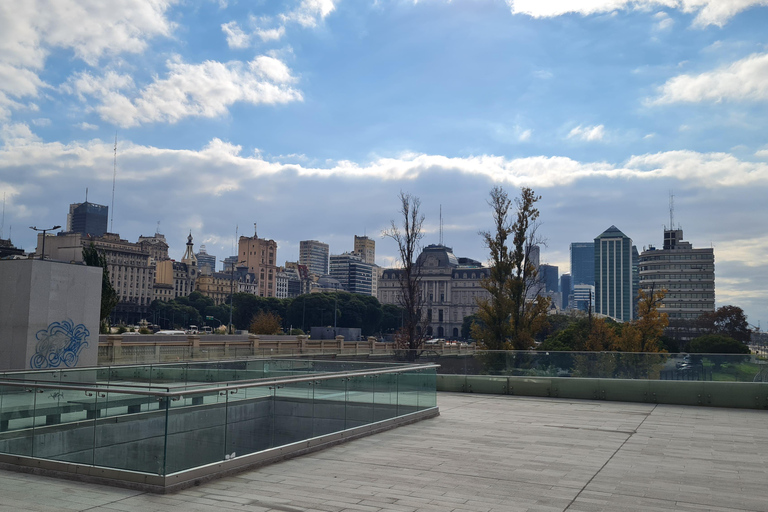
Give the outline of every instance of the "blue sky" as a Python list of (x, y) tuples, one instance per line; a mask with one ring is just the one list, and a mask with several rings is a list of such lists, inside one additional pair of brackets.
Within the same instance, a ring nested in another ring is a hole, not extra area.
[(316, 239), (329, 243), (334, 254), (350, 250), (355, 233), (377, 238), (377, 263), (390, 266), (396, 249), (379, 235), (396, 216), (398, 192), (405, 191), (420, 197), (427, 218), (425, 243), (438, 243), (438, 213), (442, 205), (445, 243), (461, 256), (488, 258), (477, 231), (490, 228), (487, 193), (497, 183), (516, 196), (520, 186), (532, 186), (541, 196), (541, 234), (548, 240), (542, 258), (568, 272), (569, 242), (590, 240), (614, 223), (640, 247), (661, 244), (664, 225), (669, 223), (669, 194), (675, 195), (675, 219), (694, 246), (715, 247), (717, 303), (742, 306), (753, 324), (768, 320), (767, 270), (768, 105), (768, 0), (485, 0), (363, 1), (339, 0), (250, 1), (98, 0), (0, 0), (0, 193), (6, 197), (2, 236), (31, 251), (36, 241), (28, 226), (64, 225), (69, 203), (83, 201), (87, 187), (91, 201), (111, 206), (114, 137), (118, 138), (114, 230), (129, 241), (154, 233), (158, 220), (176, 259), (182, 256), (188, 231), (220, 259), (231, 253), (235, 232), (251, 235), (256, 222), (260, 236), (278, 240), (278, 261), (296, 260), (299, 240)]

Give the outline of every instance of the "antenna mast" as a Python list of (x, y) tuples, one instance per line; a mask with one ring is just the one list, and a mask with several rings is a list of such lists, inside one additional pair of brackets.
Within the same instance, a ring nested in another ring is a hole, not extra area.
[(670, 226), (669, 228), (670, 230), (674, 230), (674, 194), (670, 190), (669, 203), (670, 222)]
[(116, 178), (116, 160), (117, 138), (117, 132), (115, 136), (114, 151), (113, 174), (112, 200), (111, 209), (110, 232), (114, 233), (113, 229), (114, 211), (115, 186)]
[(439, 243), (442, 247), (443, 243), (443, 230), (442, 209), (442, 205), (440, 205), (439, 214)]

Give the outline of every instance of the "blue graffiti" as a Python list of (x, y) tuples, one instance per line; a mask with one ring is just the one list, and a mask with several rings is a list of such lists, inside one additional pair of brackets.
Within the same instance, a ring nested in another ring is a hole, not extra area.
[(53, 322), (45, 329), (41, 330), (36, 333), (37, 344), (35, 353), (30, 360), (30, 366), (35, 369), (56, 368), (61, 366), (72, 367), (76, 366), (80, 353), (84, 347), (88, 346), (87, 339), (91, 332), (81, 323), (75, 326), (73, 320), (66, 320), (62, 322)]

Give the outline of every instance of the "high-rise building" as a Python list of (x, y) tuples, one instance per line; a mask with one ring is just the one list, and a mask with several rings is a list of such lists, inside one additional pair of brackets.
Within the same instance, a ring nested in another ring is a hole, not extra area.
[[(206, 250), (206, 246), (204, 244), (200, 246), (200, 251), (196, 255), (199, 267), (201, 272), (212, 273), (216, 271), (216, 255), (209, 255)], [(205, 269), (209, 269), (206, 271)]]
[(98, 237), (103, 235), (107, 232), (108, 218), (108, 207), (86, 201), (83, 203), (71, 204), (69, 213), (67, 216), (67, 232), (78, 233), (85, 236), (89, 236)]
[(234, 268), (238, 267), (238, 258), (235, 254), (234, 256), (230, 256), (226, 257), (223, 261), (223, 272), (232, 272)]
[(570, 299), (572, 291), (571, 278), (570, 274), (567, 273), (560, 276), (560, 287), (562, 295), (562, 309), (568, 309), (569, 307)]
[(636, 294), (633, 288), (633, 272), (632, 240), (615, 226), (612, 226), (594, 239), (595, 312), (622, 321), (631, 321), (634, 317), (634, 298)]
[(256, 230), (256, 225), (254, 223), (254, 237), (249, 237), (241, 236), (239, 240), (239, 258), (238, 265), (243, 264), (247, 266), (249, 272), (253, 273), (257, 276), (259, 291), (259, 296), (268, 297), (276, 297), (276, 280), (277, 268), (276, 264), (277, 252), (277, 243), (273, 240), (258, 238)]
[(683, 240), (683, 230), (664, 230), (664, 245), (662, 250), (658, 250), (651, 246), (639, 255), (640, 288), (647, 293), (666, 289), (666, 294), (662, 302), (663, 311), (668, 315), (671, 325), (677, 320), (690, 320), (698, 318), (701, 314), (715, 311), (715, 265), (713, 248), (694, 249), (692, 244)]
[(360, 236), (354, 235), (354, 254), (358, 255), (364, 263), (375, 264), (375, 241), (366, 236)]
[(571, 291), (575, 285), (580, 284), (595, 285), (595, 247), (594, 242), (575, 242), (570, 244), (571, 270)]
[(372, 286), (374, 266), (369, 263), (365, 263), (359, 256), (349, 253), (345, 253), (340, 255), (334, 255), (330, 256), (330, 276), (339, 281), (343, 290), (352, 293), (370, 295), (374, 294)]
[(329, 245), (315, 240), (307, 240), (305, 241), (300, 241), (300, 245), (299, 264), (307, 266), (310, 273), (319, 277), (329, 273)]
[(545, 264), (541, 264), (539, 267), (539, 280), (544, 286), (544, 292), (559, 292), (559, 280), (558, 278), (559, 268), (556, 266)]
[(594, 313), (595, 307), (595, 286), (580, 284), (573, 286), (573, 292), (570, 301), (570, 308), (581, 311), (587, 312), (591, 309)]

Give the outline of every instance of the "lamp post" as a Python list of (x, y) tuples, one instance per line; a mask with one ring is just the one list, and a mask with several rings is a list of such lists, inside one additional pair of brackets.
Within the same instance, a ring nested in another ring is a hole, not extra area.
[(34, 227), (36, 226), (31, 226), (30, 229), (43, 233), (42, 244), (41, 256), (41, 260), (45, 258), (45, 244), (46, 232), (61, 228), (61, 226), (60, 225), (56, 225), (51, 228), (41, 229)]

